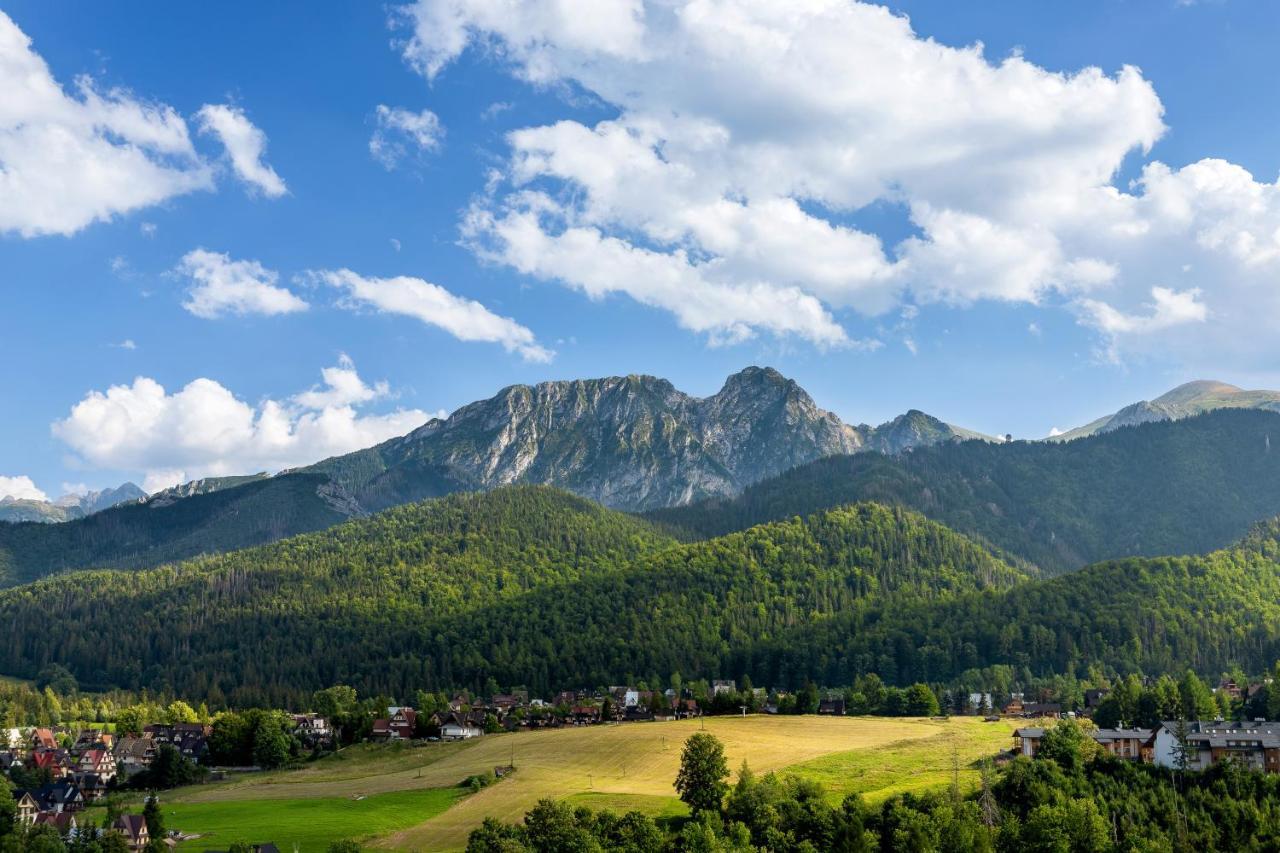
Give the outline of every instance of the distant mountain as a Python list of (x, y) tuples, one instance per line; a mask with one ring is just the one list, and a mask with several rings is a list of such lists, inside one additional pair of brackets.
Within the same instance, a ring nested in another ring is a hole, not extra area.
[(1198, 380), (1181, 385), (1154, 400), (1137, 402), (1083, 426), (1049, 437), (1051, 441), (1069, 441), (1082, 437), (1111, 431), (1127, 426), (1134, 426), (1146, 423), (1180, 419), (1223, 408), (1245, 408), (1280, 412), (1280, 391), (1247, 391), (1226, 383), (1209, 380)]
[(978, 538), (1049, 572), (1069, 571), (1096, 561), (1127, 556), (1205, 552), (1237, 540), (1257, 521), (1280, 513), (1280, 413), (1235, 409), (1096, 435), (1065, 443), (1019, 441), (1007, 444), (971, 441), (922, 447), (896, 457), (866, 454), (826, 457), (746, 488), (740, 496), (651, 511), (648, 517), (687, 537), (717, 536), (764, 522), (799, 516), (855, 501), (874, 501), (911, 507), (961, 533)]
[(127, 482), (119, 487), (87, 492), (83, 494), (70, 494), (51, 502), (26, 499), (0, 498), (0, 522), (21, 522), (60, 523), (83, 517), (121, 504), (146, 498), (146, 493), (133, 483)]
[(0, 583), (18, 583), (53, 571), (102, 566), (137, 568), (203, 553), (219, 553), (310, 531), (394, 506), (462, 491), (482, 491), (513, 483), (553, 485), (616, 509), (637, 510), (685, 504), (709, 497), (735, 495), (752, 483), (825, 456), (872, 450), (894, 453), (972, 435), (915, 410), (880, 427), (851, 426), (819, 407), (797, 383), (768, 368), (750, 367), (730, 377), (716, 395), (701, 399), (681, 392), (664, 379), (636, 376), (517, 385), (380, 445), (272, 477), (265, 474), (199, 480), (159, 492), (140, 504), (117, 508), (52, 531), (0, 528)]
[(769, 368), (750, 367), (728, 378), (718, 394), (698, 399), (675, 389), (668, 381), (647, 375), (510, 386), (491, 399), (464, 406), (446, 420), (434, 420), (404, 437), (302, 469), (328, 474), (367, 511), (460, 490), (480, 490), (517, 482), (553, 485), (618, 509), (637, 510), (685, 504), (708, 497), (738, 494), (745, 486), (817, 458), (872, 449), (891, 453), (959, 438), (960, 432), (933, 417), (914, 411), (878, 428), (851, 426), (816, 405), (812, 398), (794, 381)]

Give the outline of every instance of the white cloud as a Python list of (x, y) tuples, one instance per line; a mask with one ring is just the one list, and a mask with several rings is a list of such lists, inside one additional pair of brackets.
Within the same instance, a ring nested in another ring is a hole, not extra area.
[(1059, 436), (1063, 434), (1065, 431), (1055, 426), (1049, 431), (1049, 436), (1050, 438)]
[(400, 252), (402, 247), (401, 241), (396, 238), (389, 238), (389, 241), (392, 247), (396, 252)]
[(142, 222), (139, 226), (140, 233), (144, 236), (150, 238), (154, 237), (157, 232), (157, 228), (156, 224), (149, 222)]
[(516, 352), (528, 362), (550, 362), (555, 353), (539, 345), (532, 331), (512, 319), (495, 314), (478, 302), (455, 295), (444, 288), (419, 278), (404, 276), (389, 278), (365, 277), (347, 269), (333, 271), (320, 271), (312, 274), (319, 280), (345, 292), (344, 303), (349, 307), (371, 307), (381, 312), (405, 315), (442, 329), (461, 340), (499, 343), (507, 352)]
[(137, 377), (132, 384), (112, 386), (104, 392), (92, 391), (72, 408), (67, 418), (53, 423), (52, 432), (73, 451), (83, 465), (93, 468), (144, 473), (144, 488), (150, 492), (191, 479), (289, 468), (363, 448), (405, 433), (425, 422), (431, 416), (419, 410), (399, 410), (386, 414), (361, 414), (356, 407), (386, 394), (385, 382), (368, 386), (359, 378), (351, 361), (344, 357), (338, 366), (324, 372), (325, 385), (280, 401), (267, 399), (256, 405), (243, 401), (215, 380), (200, 377), (172, 394), (152, 378)]
[(135, 341), (131, 339), (125, 339), (117, 344), (113, 344), (114, 347), (130, 351), (133, 351), (137, 349), (137, 345)]
[(369, 149), (372, 156), (388, 170), (394, 169), (401, 161), (415, 154), (437, 151), (441, 146), (445, 131), (436, 114), (426, 109), (416, 113), (409, 110), (379, 105), (376, 111), (377, 126), (369, 142)]
[[(847, 337), (831, 310), (846, 307), (875, 317), (903, 303), (966, 305), (982, 300), (1069, 306), (1116, 348), (1187, 353), (1214, 345), (1244, 361), (1275, 346), (1270, 330), (1280, 321), (1280, 185), (1257, 181), (1240, 166), (1213, 159), (1176, 168), (1151, 160), (1133, 187), (1112, 185), (1130, 153), (1146, 154), (1165, 132), (1162, 103), (1137, 68), (1059, 72), (1039, 67), (1017, 54), (992, 61), (979, 46), (953, 47), (916, 35), (905, 17), (856, 0), (684, 0), (672, 3), (640, 0), (420, 0), (399, 17), (410, 31), (403, 56), (431, 80), (471, 47), (526, 81), (605, 102), (615, 115), (592, 125), (566, 119), (509, 133), (509, 158), (465, 217), (463, 238), (478, 254), (536, 277), (557, 280), (595, 297), (616, 292), (673, 313), (680, 324), (719, 342), (771, 331), (832, 346)], [(849, 223), (848, 215), (874, 202), (902, 206), (919, 233), (894, 245)]]
[(25, 237), (55, 234), (70, 235), (93, 223), (156, 204), (179, 195), (213, 188), (212, 172), (194, 150), (185, 121), (169, 106), (148, 103), (121, 88), (101, 92), (87, 75), (77, 78), (71, 95), (55, 80), (43, 59), (32, 49), (31, 41), (4, 12), (0, 12), (0, 125), (0, 233), (13, 232)]
[(201, 131), (215, 135), (225, 147), (235, 173), (243, 181), (270, 198), (280, 197), (288, 191), (285, 183), (269, 164), (263, 160), (267, 143), (266, 135), (249, 120), (242, 109), (233, 106), (206, 104), (198, 111)]
[(29, 476), (0, 476), (0, 499), (9, 498), (25, 500), (48, 501), (48, 496), (43, 491), (37, 488)]
[(305, 311), (308, 307), (307, 303), (287, 289), (277, 286), (278, 274), (253, 260), (233, 260), (226, 254), (197, 249), (186, 253), (173, 272), (190, 279), (192, 283), (182, 307), (198, 317), (212, 319), (232, 314), (240, 315), (253, 314), (275, 315)]

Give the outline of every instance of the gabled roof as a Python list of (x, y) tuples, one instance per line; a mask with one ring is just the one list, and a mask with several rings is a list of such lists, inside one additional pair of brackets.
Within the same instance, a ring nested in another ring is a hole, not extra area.
[(113, 825), (113, 828), (118, 830), (125, 834), (129, 839), (139, 839), (146, 831), (146, 824), (145, 817), (140, 814), (126, 814), (120, 816)]

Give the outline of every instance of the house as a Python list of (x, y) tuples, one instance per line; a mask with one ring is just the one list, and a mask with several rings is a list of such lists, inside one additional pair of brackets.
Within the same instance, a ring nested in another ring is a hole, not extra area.
[(737, 693), (736, 680), (713, 680), (711, 687), (712, 696), (717, 696), (728, 693)]
[(1022, 699), (1022, 694), (1013, 694), (1009, 702), (1002, 709), (1003, 714), (1009, 716), (1022, 716), (1024, 712), (1024, 707)]
[(50, 749), (42, 748), (33, 752), (27, 761), (30, 767), (37, 770), (48, 770), (52, 779), (61, 779), (68, 775), (73, 768), (73, 764), (67, 752), (61, 749)]
[(1110, 693), (1110, 688), (1094, 688), (1085, 691), (1084, 696), (1085, 709), (1088, 711), (1094, 711)]
[[(1262, 720), (1248, 721), (1190, 721), (1180, 724), (1175, 721), (1162, 721), (1149, 741), (1153, 763), (1165, 767), (1179, 767), (1184, 759), (1186, 769), (1203, 770), (1225, 759), (1231, 759), (1253, 769), (1280, 774), (1280, 722)], [(1180, 743), (1179, 730), (1185, 733)]]
[(501, 715), (508, 713), (522, 704), (520, 697), (512, 694), (494, 695), (490, 701), (490, 706)]
[(26, 825), (32, 825), (41, 810), (39, 803), (30, 791), (14, 791), (13, 795), (16, 802), (16, 811), (15, 818), (18, 823)]
[(77, 812), (83, 810), (85, 806), (85, 800), (83, 794), (77, 785), (67, 780), (64, 780), (45, 785), (33, 792), (33, 796), (42, 811), (51, 811), (56, 813), (67, 812)]
[(33, 730), (29, 743), (32, 751), (43, 749), (55, 749), (59, 746), (56, 738), (51, 729), (46, 727), (40, 727)]
[(1092, 737), (1106, 752), (1117, 757), (1147, 763), (1151, 761), (1151, 749), (1148, 744), (1152, 741), (1153, 731), (1149, 729), (1131, 728), (1118, 728), (1114, 729), (1098, 729), (1092, 733)]
[(485, 731), (468, 720), (466, 716), (453, 714), (441, 726), (441, 738), (448, 740), (464, 740), (482, 736)]
[(1058, 703), (1023, 703), (1022, 706), (1021, 716), (1031, 718), (1044, 717), (1056, 719), (1061, 718), (1062, 714), (1062, 706)]
[(8, 774), (14, 765), (19, 765), (23, 762), (15, 752), (8, 750), (0, 752), (0, 773)]
[(1217, 691), (1226, 693), (1232, 701), (1240, 701), (1243, 697), (1243, 691), (1235, 681), (1230, 679), (1222, 679), (1218, 686)]
[(576, 705), (570, 709), (569, 717), (574, 725), (588, 725), (600, 722), (601, 718), (601, 710), (598, 706), (582, 705)]
[(631, 687), (618, 686), (610, 688), (611, 697), (616, 706), (620, 709), (634, 707), (639, 704), (640, 700), (639, 691)]
[(42, 812), (35, 816), (34, 825), (51, 825), (63, 838), (74, 839), (77, 833), (77, 822), (74, 814), (70, 812), (55, 813), (51, 812)]
[(970, 692), (967, 697), (965, 709), (966, 712), (978, 713), (995, 708), (994, 699), (990, 693), (980, 692)]
[(115, 778), (117, 770), (116, 761), (111, 752), (104, 748), (99, 747), (86, 750), (81, 754), (77, 768), (78, 772), (94, 774), (109, 782)]
[(375, 720), (372, 732), (372, 738), (386, 740), (411, 739), (414, 734), (416, 723), (416, 711), (409, 707), (390, 707), (388, 711), (388, 718)]
[(844, 698), (830, 698), (821, 700), (818, 709), (818, 714), (823, 715), (828, 715), (843, 716), (847, 712)]
[(333, 742), (333, 729), (325, 717), (312, 713), (292, 715), (295, 734), (304, 744), (311, 747), (326, 746)]
[(682, 699), (674, 705), (675, 715), (677, 719), (701, 716), (701, 711), (696, 700), (689, 698)]
[(0, 729), (0, 747), (10, 750), (19, 750), (28, 744), (24, 737), (21, 728), (10, 728)]
[(573, 691), (560, 691), (555, 697), (552, 704), (557, 707), (569, 707), (575, 704), (577, 697)]
[(115, 748), (114, 753), (118, 773), (123, 776), (128, 777), (149, 767), (156, 754), (157, 748), (156, 742), (149, 738), (127, 736), (120, 739)]
[(95, 773), (76, 773), (71, 777), (73, 782), (81, 791), (86, 803), (92, 803), (106, 795), (108, 787), (107, 781)]
[(112, 824), (111, 829), (119, 832), (123, 835), (128, 846), (131, 851), (141, 851), (148, 845), (150, 838), (144, 816), (140, 814), (126, 814), (121, 816)]
[(110, 734), (97, 729), (86, 729), (79, 733), (71, 749), (73, 753), (78, 754), (95, 747), (110, 749), (112, 738)]
[(1040, 727), (1025, 727), (1014, 730), (1015, 752), (1032, 759), (1039, 750), (1040, 743), (1044, 736), (1045, 730)]

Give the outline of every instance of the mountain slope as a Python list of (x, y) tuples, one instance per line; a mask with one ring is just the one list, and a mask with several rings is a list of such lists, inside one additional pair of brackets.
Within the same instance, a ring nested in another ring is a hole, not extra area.
[(323, 476), (297, 474), (254, 481), (241, 486), (171, 501), (162, 499), (119, 506), (62, 524), (0, 524), (0, 586), (17, 584), (62, 571), (103, 566), (136, 568), (207, 553), (230, 550), (272, 541), (301, 532), (321, 529), (345, 520), (351, 513)]
[(750, 639), (761, 640), (883, 600), (945, 600), (979, 589), (1006, 588), (1026, 578), (964, 538), (911, 513), (866, 504), (765, 526), (709, 542), (677, 545), (637, 519), (545, 487), (509, 487), (478, 495), (459, 495), (387, 511), (377, 516), (260, 548), (139, 572), (91, 572), (60, 576), (0, 593), (0, 618), (13, 629), (0, 635), (0, 671), (21, 674), (52, 660), (66, 664), (84, 683), (176, 688), (183, 695), (243, 701), (286, 701), (335, 682), (406, 697), (419, 688), (481, 683), (495, 673), (539, 690), (622, 678), (604, 664), (624, 647), (646, 648), (656, 665), (688, 669)]
[(1108, 432), (1127, 426), (1134, 426), (1147, 423), (1185, 418), (1223, 408), (1242, 408), (1280, 411), (1280, 391), (1247, 391), (1226, 383), (1210, 380), (1199, 380), (1186, 383), (1151, 401), (1140, 401), (1085, 425), (1051, 437), (1050, 441), (1064, 442), (1087, 436)]
[(951, 443), (916, 449), (893, 459), (867, 453), (819, 460), (748, 488), (740, 497), (651, 512), (647, 517), (692, 536), (711, 536), (862, 499), (901, 504), (1055, 573), (1105, 559), (1127, 556), (1201, 552), (1224, 546), (1243, 535), (1255, 521), (1280, 513), (1280, 414), (1246, 410), (1228, 410), (1097, 435), (1067, 443), (1019, 442), (1003, 445), (980, 442)]

